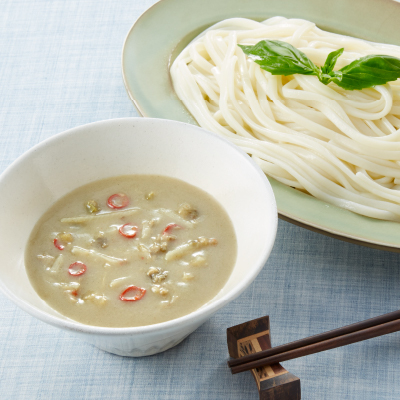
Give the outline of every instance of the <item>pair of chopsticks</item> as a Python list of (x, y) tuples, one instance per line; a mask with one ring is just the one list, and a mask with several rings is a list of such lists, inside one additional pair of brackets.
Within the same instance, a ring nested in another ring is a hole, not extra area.
[(255, 353), (236, 359), (228, 361), (232, 374), (239, 373), (259, 367), (273, 364), (305, 356), (343, 346), (376, 337), (395, 332), (400, 330), (400, 310), (386, 314), (330, 331), (319, 334), (263, 351)]

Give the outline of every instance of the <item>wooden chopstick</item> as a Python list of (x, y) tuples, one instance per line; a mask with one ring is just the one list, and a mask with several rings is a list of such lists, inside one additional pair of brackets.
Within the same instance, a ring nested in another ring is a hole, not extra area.
[(240, 365), (263, 358), (312, 344), (356, 331), (378, 325), (398, 319), (400, 319), (400, 310), (396, 311), (379, 316), (326, 332), (302, 339), (279, 346), (243, 357), (228, 361), (228, 366), (232, 368), (232, 367)]
[(386, 314), (353, 324), (306, 338), (236, 359), (228, 361), (232, 374), (249, 370), (263, 365), (267, 365), (300, 357), (353, 343), (394, 332), (400, 330), (400, 310)]
[(297, 358), (332, 349), (372, 338), (395, 332), (400, 330), (400, 319), (389, 322), (368, 328), (330, 339), (289, 351), (277, 354), (273, 356), (264, 358), (231, 368), (232, 375), (234, 374), (265, 365), (268, 365)]

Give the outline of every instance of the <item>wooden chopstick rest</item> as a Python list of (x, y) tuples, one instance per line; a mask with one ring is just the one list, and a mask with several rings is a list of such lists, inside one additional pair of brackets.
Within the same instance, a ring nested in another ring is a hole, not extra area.
[(400, 310), (340, 328), (283, 345), (271, 349), (269, 316), (249, 321), (227, 329), (227, 338), (229, 354), (234, 360), (228, 361), (232, 374), (251, 370), (258, 387), (260, 399), (265, 400), (297, 400), (301, 399), (300, 380), (282, 367), (279, 362), (285, 361), (339, 347), (387, 334), (400, 331)]
[[(301, 396), (300, 379), (295, 376), (282, 367), (278, 362), (271, 365), (258, 367), (251, 370), (253, 376), (257, 384), (260, 400), (300, 400)], [(271, 348), (270, 331), (269, 317), (265, 316), (227, 329), (227, 340), (229, 353), (231, 357), (236, 359), (263, 351)]]

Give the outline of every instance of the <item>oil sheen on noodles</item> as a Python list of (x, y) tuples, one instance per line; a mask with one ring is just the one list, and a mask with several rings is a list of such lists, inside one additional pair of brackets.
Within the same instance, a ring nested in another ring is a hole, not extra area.
[(310, 194), (324, 201), (366, 216), (387, 220), (400, 221), (400, 81), (360, 91), (347, 91), (332, 83), (326, 86), (319, 82), (316, 76), (295, 75), (287, 77), (273, 76), (247, 57), (236, 44), (253, 45), (264, 39), (286, 41), (305, 53), (316, 65), (321, 66), (331, 51), (344, 47), (345, 51), (338, 61), (335, 69), (339, 69), (360, 57), (372, 54), (385, 54), (400, 57), (400, 47), (373, 43), (350, 37), (330, 33), (317, 28), (314, 23), (303, 20), (274, 17), (261, 23), (246, 19), (230, 19), (218, 23), (207, 30), (186, 47), (173, 64), (170, 71), (176, 93), (201, 126), (227, 138), (251, 155), (266, 174), (285, 184)]

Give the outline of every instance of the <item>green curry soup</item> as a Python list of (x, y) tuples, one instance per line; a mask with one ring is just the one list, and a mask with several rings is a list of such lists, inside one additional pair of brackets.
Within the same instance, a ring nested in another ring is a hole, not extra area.
[(97, 181), (76, 189), (55, 203), (40, 219), (33, 230), (26, 249), (25, 258), (26, 270), (34, 289), (51, 307), (67, 317), (89, 325), (116, 327), (143, 326), (162, 322), (182, 316), (197, 309), (210, 300), (221, 290), (231, 273), (236, 257), (236, 238), (232, 224), (225, 210), (206, 192), (177, 179), (150, 175), (131, 175)]

